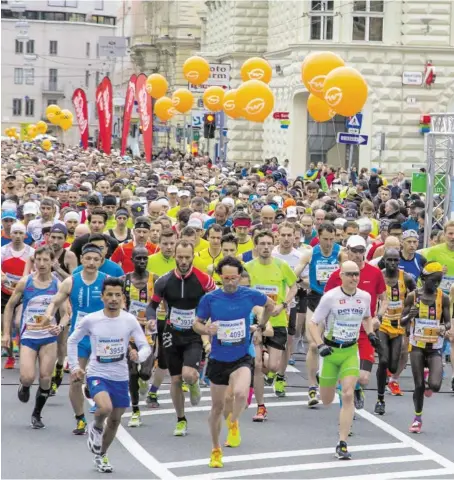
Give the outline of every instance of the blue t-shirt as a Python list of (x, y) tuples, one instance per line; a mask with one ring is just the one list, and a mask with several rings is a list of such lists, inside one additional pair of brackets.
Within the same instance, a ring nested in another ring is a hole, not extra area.
[(254, 289), (240, 286), (236, 292), (232, 294), (225, 293), (222, 288), (208, 293), (202, 297), (196, 312), (198, 317), (203, 320), (211, 319), (212, 323), (219, 322), (218, 334), (213, 336), (212, 341), (210, 358), (224, 362), (233, 362), (245, 356), (249, 353), (250, 345), (250, 328), (252, 319), (251, 312), (254, 306), (264, 306), (267, 301), (266, 295)]
[[(99, 269), (99, 272), (101, 272), (108, 276), (115, 277), (119, 277), (124, 276), (124, 271), (118, 264), (106, 258), (104, 262)], [(73, 271), (73, 275), (82, 271), (83, 267), (84, 266), (80, 265)]]
[[(204, 229), (207, 230), (212, 224), (216, 223), (216, 219), (214, 217), (212, 218), (207, 219), (204, 224)], [(233, 226), (232, 225), (232, 220), (228, 218), (224, 225), (222, 225), (222, 228), (229, 227)]]
[[(34, 239), (32, 237), (29, 233), (26, 233), (26, 238), (25, 236), (24, 242), (25, 244), (30, 246), (34, 243)], [(6, 245), (12, 242), (11, 238), (4, 237), (2, 233), (1, 240), (1, 246), (2, 246)]]
[(419, 225), (417, 221), (410, 217), (409, 219), (402, 223), (402, 229), (403, 231), (410, 230), (415, 230), (417, 233), (419, 230)]

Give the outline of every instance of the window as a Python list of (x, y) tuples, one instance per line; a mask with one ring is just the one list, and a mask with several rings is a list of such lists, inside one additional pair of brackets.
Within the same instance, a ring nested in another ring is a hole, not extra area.
[(97, 87), (99, 85), (100, 81), (100, 72), (98, 71), (97, 70), (96, 75), (95, 86)]
[(34, 40), (28, 40), (26, 46), (26, 53), (29, 54), (34, 54)]
[(58, 42), (53, 40), (51, 40), (49, 46), (49, 54), (52, 55), (57, 55), (58, 47)]
[(18, 54), (23, 54), (23, 42), (16, 39), (15, 42), (15, 53)]
[(95, 10), (103, 10), (104, 8), (104, 1), (102, 0), (95, 0), (94, 3), (95, 4), (94, 6)]
[(93, 15), (91, 18), (91, 22), (99, 24), (111, 25), (115, 25), (115, 17), (109, 17), (98, 15)]
[(352, 41), (377, 41), (379, 42), (383, 40), (384, 3), (384, 0), (362, 0), (353, 2), (353, 24)]
[(14, 98), (13, 101), (13, 116), (20, 116), (22, 113), (22, 99), (18, 98)]
[(56, 69), (49, 69), (49, 90), (57, 91), (58, 70)]
[(310, 40), (332, 40), (333, 36), (333, 21), (334, 17), (333, 15), (334, 1), (330, 0), (311, 0), (311, 6), (310, 19), (311, 23), (310, 32)]
[(51, 105), (55, 105), (58, 104), (58, 100), (56, 99), (48, 99), (47, 102), (47, 106)]
[(90, 71), (89, 73), (88, 69), (85, 73), (85, 87), (88, 88), (89, 86)]
[(40, 12), (38, 11), (25, 11), (24, 14), (25, 18), (31, 20), (39, 20), (40, 14)]
[(73, 22), (85, 22), (86, 18), (85, 14), (75, 13), (69, 13), (71, 14), (67, 14), (68, 18), (68, 21)]
[(23, 84), (23, 80), (24, 76), (23, 73), (23, 68), (14, 68), (14, 83), (17, 84)]
[(48, 6), (64, 7), (68, 7), (75, 8), (79, 5), (77, 0), (48, 0)]
[(88, 41), (86, 44), (86, 57), (89, 58), (90, 56), (90, 44)]
[(52, 21), (65, 21), (66, 19), (66, 14), (62, 12), (43, 12), (43, 20)]
[(13, 19), (19, 19), (21, 15), (20, 14), (19, 12), (14, 12), (10, 10), (4, 9), (2, 9), (1, 12), (1, 18)]
[(36, 100), (27, 98), (25, 101), (25, 116), (34, 116), (34, 103), (35, 101)]
[(24, 68), (24, 73), (25, 83), (28, 85), (33, 85), (34, 83), (34, 68), (26, 68), (25, 70)]

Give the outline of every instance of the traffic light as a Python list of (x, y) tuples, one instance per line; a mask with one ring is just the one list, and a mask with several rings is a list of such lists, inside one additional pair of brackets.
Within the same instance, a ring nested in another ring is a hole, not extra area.
[(214, 138), (214, 134), (216, 129), (216, 119), (215, 114), (209, 113), (204, 115), (204, 138)]

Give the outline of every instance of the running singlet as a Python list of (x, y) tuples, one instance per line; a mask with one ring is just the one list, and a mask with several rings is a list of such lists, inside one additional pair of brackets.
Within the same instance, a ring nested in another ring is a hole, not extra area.
[(405, 282), (403, 269), (398, 271), (398, 281), (396, 285), (392, 287), (387, 285), (386, 289), (388, 302), (388, 306), (381, 323), (379, 330), (392, 336), (403, 335), (405, 332), (405, 328), (400, 326), (400, 320), (401, 320), (404, 302), (407, 294), (407, 288)]
[(445, 293), (449, 295), (450, 289), (452, 284), (454, 284), (454, 252), (448, 249), (447, 243), (443, 243), (429, 248), (422, 251), (421, 253), (429, 262), (434, 261), (438, 262), (442, 265), (447, 267), (447, 270), (443, 277), (440, 287), (443, 291)]
[(371, 316), (370, 308), (371, 300), (370, 294), (357, 288), (355, 295), (351, 296), (344, 293), (341, 287), (336, 287), (324, 295), (321, 300), (312, 317), (312, 321), (317, 324), (325, 323), (325, 338), (334, 342), (341, 344), (354, 342), (358, 339), (361, 325), (364, 318)]
[(5, 275), (7, 280), (1, 286), (1, 291), (7, 295), (12, 295), (13, 292), (17, 284), (22, 277), (24, 272), (27, 260), (33, 255), (35, 250), (26, 244), (20, 252), (13, 250), (11, 242), (1, 248), (1, 270)]
[[(105, 259), (103, 263), (99, 268), (99, 272), (104, 274), (107, 276), (116, 277), (120, 277), (124, 275), (124, 272), (122, 268), (114, 262), (108, 259)], [(80, 265), (73, 271), (73, 274), (79, 273), (82, 271), (83, 267), (84, 266)]]
[(421, 301), (420, 297), (415, 292), (415, 306), (419, 308), (419, 313), (418, 317), (413, 319), (410, 326), (410, 344), (413, 346), (425, 349), (441, 349), (443, 346), (443, 337), (439, 336), (438, 331), (442, 314), (442, 305), (443, 291), (437, 288), (437, 292), (435, 302), (430, 305), (427, 305)]
[(218, 329), (217, 334), (212, 337), (210, 358), (224, 362), (233, 362), (247, 355), (250, 350), (250, 330), (252, 317), (251, 312), (254, 306), (264, 306), (267, 301), (267, 296), (254, 289), (240, 286), (235, 293), (231, 294), (225, 293), (221, 288), (209, 293), (202, 298), (197, 309), (197, 317), (205, 321), (211, 318), (211, 323), (218, 322)]
[(58, 282), (56, 278), (52, 276), (52, 280), (48, 288), (40, 289), (34, 286), (33, 279), (33, 273), (27, 277), (23, 298), (23, 312), (21, 322), (20, 332), (21, 339), (42, 339), (55, 337), (48, 332), (49, 327), (56, 325), (56, 321), (54, 317), (48, 325), (43, 323), (45, 313), (47, 308), (58, 291)]
[(243, 254), (246, 252), (251, 251), (254, 247), (254, 245), (252, 239), (249, 239), (247, 242), (238, 244), (238, 249), (237, 253), (239, 254)]
[(416, 282), (421, 274), (422, 269), (425, 262), (423, 257), (419, 253), (415, 253), (414, 258), (410, 260), (405, 260), (401, 254), (399, 265), (399, 269), (407, 273), (413, 277)]
[(312, 259), (310, 263), (309, 272), (309, 285), (311, 290), (322, 296), (324, 288), (331, 274), (339, 268), (338, 256), (341, 248), (339, 244), (334, 244), (332, 252), (330, 256), (326, 257), (323, 255), (321, 250), (320, 245), (316, 245), (313, 249)]

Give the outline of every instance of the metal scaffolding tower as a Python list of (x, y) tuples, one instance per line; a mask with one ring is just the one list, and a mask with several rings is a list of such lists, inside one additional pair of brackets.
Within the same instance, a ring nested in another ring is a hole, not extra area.
[[(447, 221), (450, 215), (451, 205), (451, 199), (454, 180), (454, 113), (446, 113), (444, 114), (431, 114), (431, 132), (425, 135), (425, 150), (427, 165), (427, 178), (426, 209), (424, 232), (424, 245), (429, 246), (430, 234), (434, 227), (439, 226), (441, 229)], [(443, 215), (437, 219), (434, 213), (435, 208), (439, 208), (443, 211)]]

